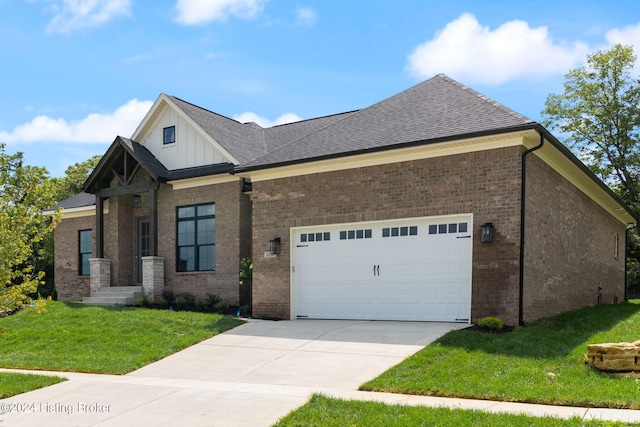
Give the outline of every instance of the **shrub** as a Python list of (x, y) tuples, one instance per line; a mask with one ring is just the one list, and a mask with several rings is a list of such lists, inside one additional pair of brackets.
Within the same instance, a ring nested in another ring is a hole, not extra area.
[(175, 295), (173, 291), (163, 290), (162, 295), (161, 307), (166, 308), (168, 308), (175, 305)]
[(216, 304), (222, 301), (220, 295), (216, 294), (211, 294), (207, 293), (207, 302), (211, 307), (215, 307)]
[(496, 317), (489, 316), (480, 319), (476, 322), (476, 326), (481, 327), (479, 328), (486, 329), (492, 331), (500, 331), (504, 328), (504, 324), (500, 318)]
[(248, 304), (247, 304), (239, 307), (239, 312), (241, 316), (249, 316), (251, 313), (251, 306)]
[(175, 302), (175, 309), (179, 311), (183, 311), (187, 309), (188, 307), (188, 302), (186, 298), (182, 296), (178, 297), (176, 297)]
[(206, 304), (204, 300), (200, 298), (196, 297), (194, 304), (195, 310), (199, 312), (205, 312), (206, 310)]
[(216, 313), (225, 314), (226, 314), (229, 307), (229, 306), (226, 302), (222, 301), (221, 301), (217, 303), (214, 308)]
[(138, 298), (135, 302), (135, 306), (138, 307), (144, 307), (148, 308), (151, 307), (151, 303), (150, 300), (146, 297), (141, 297), (143, 298)]
[(180, 311), (193, 310), (195, 307), (195, 296), (189, 293), (182, 293), (180, 294), (176, 294), (175, 303), (175, 308)]

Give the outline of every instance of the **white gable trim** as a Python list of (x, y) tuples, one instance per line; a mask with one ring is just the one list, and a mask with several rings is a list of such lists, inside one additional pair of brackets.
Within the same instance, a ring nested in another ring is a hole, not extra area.
[(165, 94), (162, 92), (147, 114), (137, 128), (131, 138), (132, 140), (137, 142), (146, 138), (151, 131), (157, 124), (163, 115), (167, 108), (170, 108), (184, 120), (198, 131), (208, 143), (209, 143), (225, 157), (238, 166), (241, 162), (223, 147), (210, 135), (203, 129), (189, 116), (180, 108)]
[(172, 186), (173, 190), (178, 190), (209, 185), (219, 184), (223, 183), (234, 182), (241, 180), (241, 178), (237, 176), (229, 174), (225, 174), (223, 175), (217, 175), (183, 179), (179, 180), (168, 181), (167, 183)]
[[(73, 208), (60, 209), (61, 219), (66, 219), (82, 217), (91, 216), (95, 216), (96, 212), (96, 208), (95, 204), (90, 206), (85, 206)], [(109, 201), (108, 199), (103, 202), (103, 214), (109, 214)], [(57, 211), (45, 211), (42, 215), (48, 216), (52, 215)]]

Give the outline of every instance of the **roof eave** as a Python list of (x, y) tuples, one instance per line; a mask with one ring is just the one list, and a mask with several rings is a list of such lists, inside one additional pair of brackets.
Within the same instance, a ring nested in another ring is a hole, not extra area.
[(382, 146), (332, 154), (305, 158), (246, 167), (241, 165), (235, 168), (235, 173), (241, 173), (274, 168), (299, 164), (309, 163), (323, 160), (327, 160), (364, 154), (388, 151), (401, 148), (406, 148), (423, 145), (453, 141), (463, 139), (468, 139), (492, 135), (496, 135), (528, 130), (535, 129), (540, 126), (537, 122), (527, 123), (527, 124), (497, 129), (460, 134), (437, 138), (405, 142)]

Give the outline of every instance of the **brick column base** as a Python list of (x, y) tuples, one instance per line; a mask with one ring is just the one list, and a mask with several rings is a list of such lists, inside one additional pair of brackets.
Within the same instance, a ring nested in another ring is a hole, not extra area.
[(102, 287), (111, 287), (111, 275), (110, 266), (111, 262), (110, 259), (100, 258), (89, 258), (90, 268), (90, 289), (91, 293), (98, 291)]
[(150, 256), (148, 257), (142, 257), (142, 283), (144, 295), (153, 303), (159, 302), (161, 298), (165, 283), (164, 272), (164, 258), (160, 257)]

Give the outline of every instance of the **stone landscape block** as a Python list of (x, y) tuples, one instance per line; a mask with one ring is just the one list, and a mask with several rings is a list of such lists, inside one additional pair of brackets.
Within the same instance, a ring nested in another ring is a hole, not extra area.
[(586, 363), (600, 370), (610, 372), (636, 372), (640, 371), (640, 340), (630, 343), (625, 342), (621, 343), (613, 343), (593, 344), (587, 345), (587, 358)]

